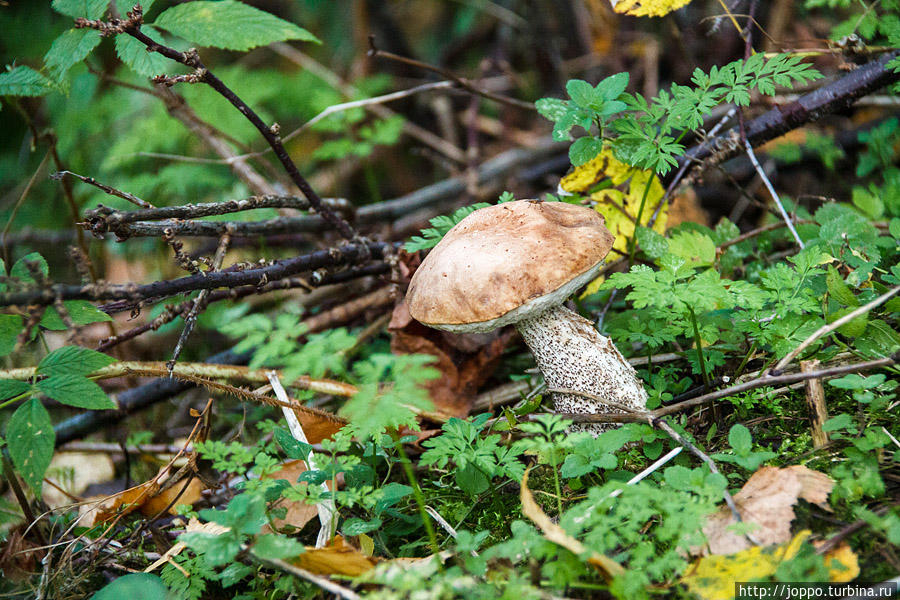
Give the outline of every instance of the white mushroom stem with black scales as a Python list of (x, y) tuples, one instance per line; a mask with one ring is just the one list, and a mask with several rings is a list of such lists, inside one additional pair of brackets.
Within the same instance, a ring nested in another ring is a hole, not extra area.
[[(647, 394), (633, 367), (626, 361), (609, 338), (602, 336), (588, 320), (560, 305), (533, 317), (521, 320), (515, 325), (534, 356), (549, 389), (569, 389), (590, 394), (607, 402), (603, 405), (583, 396), (561, 393), (553, 393), (554, 407), (558, 413), (585, 414), (602, 414), (623, 412), (614, 405), (623, 405), (642, 412), (646, 409)], [(599, 433), (611, 427), (607, 424), (573, 424), (572, 430)]]

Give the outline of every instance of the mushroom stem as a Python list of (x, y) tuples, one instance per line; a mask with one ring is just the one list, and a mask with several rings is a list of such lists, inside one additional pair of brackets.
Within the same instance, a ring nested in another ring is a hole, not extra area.
[[(549, 388), (554, 389), (562, 388), (580, 391), (643, 411), (646, 407), (647, 394), (634, 369), (617, 350), (611, 340), (599, 334), (591, 322), (562, 306), (556, 306), (540, 314), (520, 321), (515, 325), (534, 356)], [(556, 393), (553, 398), (556, 412), (588, 414), (621, 412), (611, 407), (576, 395)], [(607, 424), (572, 425), (572, 431), (587, 431), (595, 435), (611, 427)]]

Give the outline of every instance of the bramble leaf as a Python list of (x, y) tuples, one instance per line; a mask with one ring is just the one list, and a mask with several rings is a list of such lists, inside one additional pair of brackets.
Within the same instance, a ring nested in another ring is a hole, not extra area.
[(173, 6), (159, 15), (154, 25), (200, 46), (221, 48), (225, 49), (243, 51), (281, 41), (296, 40), (320, 43), (318, 39), (308, 31), (296, 25), (236, 0), (223, 0), (219, 1), (200, 0)]
[(43, 476), (52, 458), (55, 445), (55, 434), (49, 414), (37, 398), (32, 397), (19, 406), (10, 418), (7, 427), (7, 439), (10, 455), (16, 468), (30, 487), (40, 496)]

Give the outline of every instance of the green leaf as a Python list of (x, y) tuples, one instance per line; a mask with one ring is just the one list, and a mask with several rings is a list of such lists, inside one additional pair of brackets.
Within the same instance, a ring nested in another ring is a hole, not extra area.
[(278, 428), (274, 430), (274, 437), (276, 441), (289, 458), (294, 459), (307, 460), (313, 448), (310, 444), (302, 442), (296, 439), (286, 430), (282, 428)]
[(116, 404), (111, 400), (97, 383), (82, 376), (69, 374), (67, 375), (54, 375), (38, 382), (34, 387), (43, 394), (63, 404), (81, 408), (99, 410), (116, 408)]
[(376, 517), (367, 521), (356, 517), (346, 520), (342, 527), (342, 531), (345, 536), (355, 536), (367, 533), (376, 529), (382, 525), (382, 521), (380, 518)]
[(843, 306), (859, 306), (859, 301), (852, 292), (834, 266), (829, 265), (827, 271), (826, 278), (826, 282), (829, 293), (835, 300)]
[(567, 112), (567, 106), (566, 102), (560, 99), (547, 97), (537, 100), (535, 106), (538, 112), (545, 118), (554, 122), (558, 121)]
[(21, 316), (17, 315), (0, 314), (0, 356), (5, 356), (12, 352), (15, 346), (19, 333), (23, 330), (24, 326), (23, 320)]
[[(44, 62), (57, 80), (61, 80), (71, 67), (86, 58), (95, 47), (100, 43), (101, 39), (99, 31), (88, 29), (70, 29), (57, 37), (44, 57)], [(131, 36), (118, 36), (129, 38)]]
[(603, 140), (590, 136), (584, 136), (576, 140), (569, 149), (569, 157), (571, 162), (574, 166), (578, 166), (587, 163), (598, 155), (603, 150)]
[(0, 73), (0, 96), (41, 96), (51, 92), (55, 89), (51, 81), (33, 69), (27, 66), (18, 66), (6, 72)]
[[(157, 52), (149, 52), (144, 44), (128, 35), (118, 35), (115, 40), (115, 48), (119, 59), (140, 75), (150, 77), (161, 74), (171, 67), (174, 63)], [(153, 40), (159, 43), (163, 43), (163, 39), (160, 33), (150, 25), (142, 27), (141, 31)]]
[(205, 561), (212, 567), (223, 565), (232, 562), (242, 546), (242, 542), (239, 537), (230, 532), (217, 535), (201, 532), (188, 532), (178, 536), (178, 541), (182, 542), (197, 553), (202, 555)]
[(649, 228), (641, 226), (636, 230), (636, 238), (640, 247), (649, 258), (657, 259), (662, 257), (668, 252), (669, 248), (668, 242), (665, 237)]
[(110, 0), (53, 0), (51, 5), (53, 9), (62, 14), (75, 18), (83, 17), (89, 19), (99, 19), (105, 15)]
[(601, 81), (596, 87), (596, 91), (602, 94), (603, 98), (608, 101), (616, 100), (625, 90), (629, 81), (629, 72), (621, 72), (610, 76)]
[(0, 401), (15, 397), (31, 389), (31, 385), (28, 383), (23, 381), (11, 379), (0, 379)]
[(267, 560), (277, 560), (295, 557), (301, 554), (305, 551), (305, 546), (296, 540), (279, 534), (267, 534), (258, 537), (251, 549), (252, 553), (262, 559)]
[(132, 573), (120, 577), (109, 583), (91, 597), (91, 600), (120, 600), (124, 598), (131, 600), (167, 600), (169, 596), (169, 591), (159, 576), (149, 573)]
[[(124, 17), (138, 2), (137, 0), (116, 0), (116, 5), (120, 14)], [(143, 10), (144, 15), (148, 14), (155, 0), (140, 0), (140, 4)], [(143, 27), (141, 31), (144, 31)]]
[(77, 346), (64, 346), (53, 351), (42, 359), (37, 368), (37, 373), (44, 375), (86, 375), (117, 361), (113, 358), (93, 350)]
[(224, 0), (216, 2), (205, 0), (200, 0), (174, 6), (161, 13), (153, 24), (200, 46), (214, 47), (242, 51), (280, 41), (299, 40), (320, 43), (318, 39), (305, 29), (260, 10), (234, 0)]
[(871, 219), (880, 219), (884, 213), (884, 204), (880, 197), (868, 190), (856, 186), (852, 191), (852, 203)]
[(572, 79), (567, 82), (566, 90), (573, 103), (579, 106), (587, 108), (594, 102), (595, 96), (595, 91), (593, 86), (584, 80)]
[[(112, 321), (111, 316), (97, 308), (87, 300), (70, 300), (63, 303), (69, 316), (75, 326), (79, 326), (97, 322), (107, 322)], [(41, 319), (40, 324), (43, 327), (55, 331), (63, 331), (68, 329), (55, 307), (48, 307)]]
[(682, 258), (695, 265), (710, 265), (714, 263), (716, 252), (716, 247), (714, 242), (709, 236), (697, 231), (684, 231), (674, 235), (669, 240), (669, 251), (673, 254)]
[(464, 467), (455, 471), (455, 480), (460, 489), (471, 496), (475, 496), (487, 490), (489, 486), (490, 481), (484, 473), (474, 465), (470, 463)]
[(749, 453), (752, 447), (752, 437), (748, 428), (741, 424), (735, 424), (731, 429), (729, 433), (728, 440), (731, 447), (735, 452), (737, 454), (741, 455)]
[[(867, 326), (869, 317), (868, 312), (855, 317), (837, 329), (840, 334), (849, 337), (859, 337), (864, 333)], [(829, 314), (826, 322), (831, 323), (841, 318), (854, 310), (854, 307), (846, 307)]]
[(52, 458), (55, 445), (55, 434), (49, 414), (38, 399), (32, 397), (17, 408), (7, 423), (7, 439), (10, 455), (16, 468), (30, 487), (40, 496), (43, 476)]
[(10, 271), (10, 276), (21, 280), (24, 282), (35, 282), (34, 278), (28, 266), (28, 263), (36, 263), (39, 272), (46, 276), (49, 274), (49, 268), (46, 260), (38, 252), (32, 252), (18, 260), (12, 267)]

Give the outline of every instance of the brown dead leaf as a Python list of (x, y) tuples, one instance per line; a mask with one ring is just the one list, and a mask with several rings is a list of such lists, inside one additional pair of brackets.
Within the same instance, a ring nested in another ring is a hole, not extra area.
[(194, 477), (189, 479), (187, 478), (175, 483), (171, 486), (147, 499), (140, 507), (141, 513), (146, 516), (154, 516), (167, 509), (170, 514), (177, 514), (176, 506), (184, 504), (192, 505), (202, 498), (202, 492), (207, 488), (199, 478)]
[(41, 562), (47, 551), (40, 545), (25, 538), (23, 534), (24, 525), (10, 531), (7, 538), (0, 551), (0, 571), (5, 579), (18, 583), (29, 579), (41, 570)]
[(427, 354), (435, 357), (438, 362), (434, 365), (443, 376), (429, 382), (426, 387), (438, 412), (464, 418), (468, 414), (479, 388), (493, 372), (507, 344), (514, 334), (511, 330), (502, 330), (486, 334), (453, 334), (429, 328), (412, 319), (404, 300), (395, 307), (388, 329), (392, 333), (391, 350), (398, 354)]
[[(318, 511), (316, 505), (299, 502), (290, 502), (282, 505), (287, 508), (287, 513), (284, 519), (272, 519), (276, 530), (281, 530), (287, 526), (292, 526), (298, 530), (303, 528), (307, 523), (318, 516)], [(296, 483), (300, 475), (307, 470), (306, 462), (300, 460), (291, 460), (284, 463), (281, 468), (265, 477), (267, 479), (283, 479), (288, 481), (292, 484)], [(261, 533), (272, 533), (272, 528), (266, 523)], [(331, 487), (331, 481), (326, 483)]]
[[(146, 514), (155, 514), (166, 507), (171, 500), (177, 495), (183, 485), (179, 482), (162, 492), (159, 492), (172, 467), (164, 467), (155, 477), (143, 483), (109, 496), (101, 496), (86, 499), (85, 504), (80, 507), (79, 526), (91, 527), (107, 521), (117, 516), (131, 513), (135, 510), (140, 509)], [(199, 489), (190, 488), (184, 493), (189, 494), (188, 499), (202, 491), (202, 484)], [(143, 508), (158, 496), (162, 496), (152, 506), (152, 510)], [(186, 500), (177, 502), (187, 504), (196, 501), (199, 497), (190, 502)]]
[[(785, 543), (791, 539), (790, 525), (795, 516), (793, 507), (800, 498), (829, 510), (827, 499), (834, 483), (827, 475), (800, 465), (785, 468), (764, 467), (756, 471), (733, 498), (744, 522), (756, 523), (760, 527), (750, 533), (762, 546)], [(736, 522), (728, 507), (724, 507), (709, 517), (703, 531), (708, 541), (708, 548), (699, 552), (719, 555), (732, 554), (751, 547), (752, 543), (744, 536), (727, 529)]]
[[(530, 468), (525, 472), (520, 488), (520, 497), (523, 514), (534, 522), (548, 540), (580, 556), (586, 555), (590, 551), (579, 541), (570, 535), (559, 525), (551, 521), (550, 517), (546, 515), (535, 501), (527, 485)], [(620, 564), (605, 556), (596, 552), (589, 555), (588, 562), (608, 578), (614, 577), (625, 573), (624, 569)]]
[(358, 576), (368, 571), (382, 560), (377, 557), (367, 556), (359, 550), (347, 544), (341, 536), (337, 535), (327, 547), (321, 548), (307, 547), (305, 552), (291, 561), (295, 565), (319, 575), (344, 575), (354, 577)]

